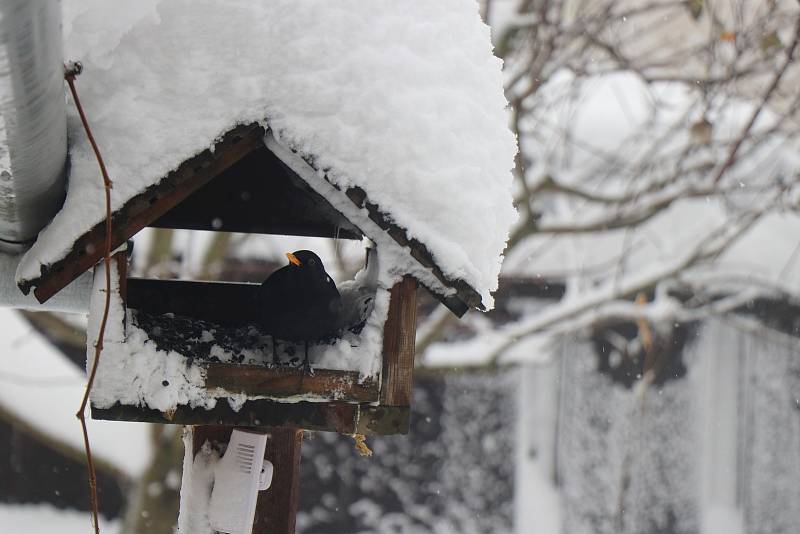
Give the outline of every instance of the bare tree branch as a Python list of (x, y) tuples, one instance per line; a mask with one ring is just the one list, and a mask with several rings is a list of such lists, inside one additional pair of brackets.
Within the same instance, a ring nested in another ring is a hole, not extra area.
[(784, 61), (773, 77), (772, 81), (763, 96), (760, 102), (753, 112), (749, 120), (733, 146), (725, 162), (721, 165), (714, 179), (715, 184), (720, 181), (728, 169), (734, 165), (738, 151), (744, 141), (747, 139), (748, 135), (786, 73), (789, 66), (793, 61), (793, 56), (800, 39), (800, 17), (797, 18), (794, 35), (791, 43), (787, 49)]

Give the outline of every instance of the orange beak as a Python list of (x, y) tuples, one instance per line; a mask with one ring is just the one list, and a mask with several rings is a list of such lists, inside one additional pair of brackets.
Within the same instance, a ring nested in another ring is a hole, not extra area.
[(300, 260), (292, 253), (288, 252), (290, 253), (286, 253), (286, 256), (291, 264), (298, 266), (302, 265), (301, 264)]

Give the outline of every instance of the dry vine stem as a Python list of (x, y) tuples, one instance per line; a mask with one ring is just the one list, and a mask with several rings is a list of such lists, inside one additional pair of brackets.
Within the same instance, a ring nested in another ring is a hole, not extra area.
[(92, 458), (91, 450), (85, 416), (85, 411), (89, 398), (103, 346), (103, 341), (110, 305), (111, 281), (110, 259), (111, 255), (111, 239), (112, 233), (111, 222), (110, 191), (113, 185), (111, 181), (80, 102), (74, 83), (75, 77), (80, 74), (82, 68), (81, 64), (76, 62), (65, 66), (65, 77), (88, 138), (98, 162), (103, 178), (105, 195), (106, 221), (105, 227), (106, 235), (103, 260), (105, 269), (105, 300), (104, 309), (95, 346), (94, 359), (80, 406), (76, 416), (80, 421), (82, 429), (88, 468), (93, 525), (95, 533), (99, 534), (97, 486), (95, 469)]
[(362, 434), (352, 434), (351, 436), (354, 440), (354, 445), (358, 453), (363, 457), (370, 457), (374, 454), (366, 443), (366, 436)]

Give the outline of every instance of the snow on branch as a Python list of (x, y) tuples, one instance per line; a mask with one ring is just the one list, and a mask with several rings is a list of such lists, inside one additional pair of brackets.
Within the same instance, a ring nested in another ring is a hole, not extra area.
[[(515, 172), (515, 202), (522, 218), (510, 234), (503, 275), (564, 284), (567, 294), (559, 301), (539, 302), (520, 312), (469, 325), (473, 337), (440, 343), (448, 328), (433, 316), (424, 327), (423, 358), (426, 365), (493, 365), (542, 358), (555, 334), (582, 332), (618, 322), (646, 322), (654, 327), (733, 313), (761, 298), (784, 299), (798, 298), (800, 234), (800, 97), (793, 88), (800, 82), (800, 66), (795, 62), (800, 31), (800, 14), (794, 2), (755, 3), (738, 0), (729, 5), (622, 0), (516, 2), (516, 9), (503, 12), (488, 0), (483, 5), (493, 29), (497, 53), (503, 57), (511, 127), (520, 140)], [(655, 295), (651, 302), (636, 304), (633, 299), (641, 294)], [(519, 305), (499, 303), (503, 310)]]
[[(503, 276), (544, 278), (567, 285), (566, 298), (507, 320), (500, 320), (462, 344), (491, 363), (503, 363), (525, 352), (515, 349), (526, 340), (620, 320), (688, 321), (731, 312), (758, 298), (786, 299), (797, 295), (800, 267), (796, 253), (800, 228), (800, 97), (794, 89), (800, 80), (797, 50), (800, 39), (800, 13), (794, 1), (757, 3), (741, 0), (725, 3), (615, 0), (516, 2), (513, 10), (492, 9), (493, 1), (486, 0), (484, 10), (494, 31), (497, 53), (503, 57), (512, 129), (518, 136), (520, 149), (515, 168), (515, 200), (522, 218), (510, 233)], [(656, 300), (642, 305), (633, 304), (635, 295), (655, 290)]]
[[(585, 292), (574, 294), (538, 313), (481, 333), (465, 342), (469, 352), (474, 352), (477, 346), (485, 358), (468, 357), (471, 365), (482, 364), (497, 365), (505, 362), (508, 351), (528, 338), (545, 335), (545, 339), (569, 331), (580, 331), (622, 321), (643, 321), (655, 325), (694, 320), (710, 315), (721, 314), (735, 310), (760, 295), (773, 292), (770, 287), (760, 291), (754, 287), (746, 287), (739, 292), (688, 308), (669, 292), (679, 277), (690, 278), (691, 268), (713, 260), (728, 249), (768, 212), (772, 204), (771, 199), (751, 209), (733, 224), (727, 222), (707, 232), (695, 245), (676, 257), (650, 270), (631, 273), (623, 279), (611, 280)], [(648, 303), (636, 303), (632, 296), (655, 289), (655, 299)], [(529, 353), (528, 358), (538, 358), (537, 354)]]

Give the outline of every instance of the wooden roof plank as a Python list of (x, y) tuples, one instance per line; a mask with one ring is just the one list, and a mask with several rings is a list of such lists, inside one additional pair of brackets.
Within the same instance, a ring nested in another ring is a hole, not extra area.
[(406, 229), (392, 222), (390, 216), (382, 211), (377, 204), (370, 202), (366, 191), (359, 187), (349, 187), (344, 194), (357, 206), (366, 210), (370, 219), (383, 229), (401, 246), (408, 247), (412, 256), (419, 263), (430, 270), (435, 277), (444, 285), (455, 289), (455, 294), (446, 295), (428, 288), (431, 293), (455, 314), (460, 318), (471, 306), (480, 310), (486, 309), (478, 292), (462, 279), (449, 279), (435, 261), (428, 248), (419, 240), (409, 237)]
[[(263, 145), (264, 128), (255, 123), (238, 126), (223, 136), (214, 146), (187, 160), (158, 183), (126, 202), (124, 206), (112, 214), (112, 248), (118, 248), (140, 230), (182, 201), (193, 192), (258, 147)], [(102, 221), (73, 244), (71, 251), (61, 260), (47, 267), (43, 266), (40, 278), (21, 284), (20, 288), (26, 295), (35, 284), (34, 295), (40, 303), (44, 302), (102, 259), (105, 240), (105, 225)]]

